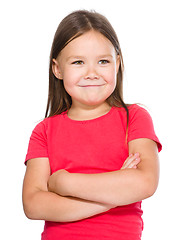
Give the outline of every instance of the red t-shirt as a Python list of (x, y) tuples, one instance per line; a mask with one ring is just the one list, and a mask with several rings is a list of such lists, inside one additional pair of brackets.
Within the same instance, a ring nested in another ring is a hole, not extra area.
[[(32, 133), (29, 144), (28, 151), (26, 157), (26, 161), (33, 158), (44, 157), (48, 157), (50, 162), (51, 172), (52, 173), (60, 169), (65, 169), (71, 173), (101, 173), (111, 171), (119, 170), (128, 156), (128, 145), (126, 142), (126, 126), (127, 120), (125, 108), (112, 107), (108, 113), (95, 119), (83, 121), (72, 120), (67, 116), (67, 112), (45, 119), (36, 126)], [(96, 239), (101, 240), (105, 239), (116, 240), (140, 240), (143, 228), (141, 202), (117, 207), (106, 212), (86, 219), (74, 222), (68, 223), (45, 222), (45, 227), (42, 236), (42, 240), (56, 240), (60, 239), (73, 240), (94, 240)], [(159, 152), (161, 149), (161, 145), (155, 133), (152, 120), (148, 112), (143, 108), (135, 104), (128, 107), (129, 111), (129, 115), (128, 142), (134, 139), (143, 138), (148, 138), (154, 140), (157, 144)]]

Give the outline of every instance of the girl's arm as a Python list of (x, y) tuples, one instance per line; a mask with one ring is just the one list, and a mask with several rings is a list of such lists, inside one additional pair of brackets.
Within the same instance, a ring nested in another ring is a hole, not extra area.
[(158, 155), (157, 146), (155, 142), (149, 139), (143, 138), (139, 139), (133, 140), (129, 142), (129, 153), (139, 152), (141, 160), (140, 164), (138, 164), (137, 169), (132, 169), (128, 168), (106, 173), (94, 174), (86, 174), (68, 173), (65, 171), (61, 170), (52, 183), (52, 180), (51, 181), (49, 189), (63, 196), (69, 196), (76, 197), (92, 201), (100, 202), (104, 204), (118, 205), (125, 205), (140, 201), (153, 195), (158, 185), (159, 171)]
[(80, 199), (72, 197), (62, 197), (54, 193), (48, 191), (47, 184), (50, 174), (50, 167), (48, 158), (37, 158), (28, 161), (26, 173), (24, 178), (23, 191), (23, 201), (24, 211), (27, 217), (31, 219), (43, 220), (61, 222), (68, 222), (75, 221), (90, 217), (97, 214), (107, 211), (115, 206)]

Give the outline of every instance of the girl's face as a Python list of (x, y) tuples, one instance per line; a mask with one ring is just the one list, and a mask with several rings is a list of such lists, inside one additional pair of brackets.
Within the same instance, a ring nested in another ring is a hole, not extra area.
[(105, 102), (106, 99), (111, 95), (114, 90), (116, 86), (117, 74), (120, 62), (120, 58), (116, 54), (114, 47), (110, 41), (100, 33), (96, 31), (91, 30), (70, 42), (60, 53), (57, 59), (53, 59), (53, 71), (56, 77), (63, 80), (64, 87), (71, 97), (72, 99), (72, 107), (82, 106), (80, 105), (88, 106), (99, 105)]

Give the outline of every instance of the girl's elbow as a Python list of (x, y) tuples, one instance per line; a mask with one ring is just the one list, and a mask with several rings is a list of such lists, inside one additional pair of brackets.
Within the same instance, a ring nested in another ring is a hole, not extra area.
[(40, 220), (37, 213), (34, 211), (33, 207), (31, 208), (30, 206), (26, 206), (25, 208), (24, 206), (24, 212), (27, 218), (31, 220)]
[(31, 220), (37, 220), (38, 219), (34, 210), (33, 207), (32, 207), (28, 204), (24, 204), (23, 208), (24, 210), (24, 212), (27, 218)]
[(37, 204), (35, 200), (37, 200), (33, 197), (26, 199), (23, 200), (23, 209), (25, 214), (28, 219), (33, 220), (41, 220), (40, 218), (41, 208), (40, 210), (37, 206)]
[(24, 211), (26, 217), (31, 220), (39, 220), (39, 218), (33, 213), (29, 211)]
[[(128, 191), (127, 189), (122, 193), (124, 194), (118, 194), (120, 195), (116, 198), (113, 198), (113, 201), (112, 204), (117, 206), (121, 206), (130, 204), (141, 201), (150, 197), (153, 196), (157, 189), (158, 183), (159, 182), (155, 179), (150, 177), (142, 177), (144, 178), (140, 178), (136, 185), (136, 186), (134, 189), (134, 191)], [(129, 186), (128, 189), (130, 188)]]
[(145, 180), (143, 184), (144, 188), (143, 190), (145, 194), (145, 198), (147, 198), (152, 197), (155, 193), (157, 189), (158, 185), (158, 180), (153, 178), (149, 178)]

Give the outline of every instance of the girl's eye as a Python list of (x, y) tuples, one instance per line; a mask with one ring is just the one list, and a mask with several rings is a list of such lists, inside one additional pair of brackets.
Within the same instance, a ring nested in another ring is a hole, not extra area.
[(100, 60), (99, 63), (104, 65), (105, 64), (109, 63), (109, 61), (104, 59), (102, 60)]
[(84, 62), (80, 60), (76, 61), (71, 64), (77, 65), (81, 65), (85, 63)]

